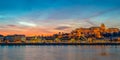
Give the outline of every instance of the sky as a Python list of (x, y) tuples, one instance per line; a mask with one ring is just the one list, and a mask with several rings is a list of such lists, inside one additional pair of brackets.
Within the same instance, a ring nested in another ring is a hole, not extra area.
[(29, 36), (34, 35), (48, 35), (60, 32), (69, 32), (75, 29), (76, 28), (84, 27), (87, 28), (93, 26), (98, 26), (102, 23), (103, 23), (108, 27), (115, 27), (120, 28), (120, 0), (0, 0), (0, 34), (4, 35), (17, 34), (24, 34)]

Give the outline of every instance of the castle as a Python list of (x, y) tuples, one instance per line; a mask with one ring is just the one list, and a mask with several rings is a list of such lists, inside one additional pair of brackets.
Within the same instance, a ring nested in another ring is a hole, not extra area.
[(103, 37), (102, 34), (109, 33), (118, 33), (119, 31), (119, 29), (117, 28), (108, 28), (102, 23), (100, 27), (96, 27), (84, 28), (78, 28), (72, 31), (71, 33), (74, 35), (79, 36), (77, 37), (82, 36), (91, 35), (95, 35), (96, 38), (102, 38)]
[(60, 32), (56, 35), (54, 35), (55, 37), (61, 40), (69, 40), (73, 39), (78, 40), (88, 40), (89, 38), (93, 40), (102, 39), (103, 41), (106, 37), (106, 40), (113, 40), (114, 36), (116, 40), (117, 39), (118, 39), (119, 36), (120, 38), (120, 30), (117, 28), (108, 28), (102, 23), (101, 25), (97, 27), (83, 28), (77, 28), (69, 33), (60, 33)]

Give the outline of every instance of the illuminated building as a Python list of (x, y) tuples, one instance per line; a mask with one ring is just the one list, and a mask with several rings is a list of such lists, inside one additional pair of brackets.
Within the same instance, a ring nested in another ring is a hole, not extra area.
[(2, 35), (0, 35), (0, 42), (3, 42), (4, 38), (4, 36)]
[(18, 42), (25, 42), (26, 38), (25, 35), (14, 35), (14, 41), (16, 42), (20, 41)]
[(21, 42), (26, 40), (25, 35), (7, 35), (6, 37), (5, 35), (5, 39), (4, 37), (5, 42)]
[[(117, 35), (118, 31), (119, 33), (119, 29), (117, 28), (106, 28), (106, 26), (102, 23), (100, 26), (87, 28), (78, 28), (72, 31), (72, 32), (67, 36), (72, 37), (76, 39), (77, 37), (78, 41), (81, 37), (89, 38), (93, 38), (100, 39), (98, 38), (103, 38), (106, 37), (102, 35), (105, 34), (107, 34), (105, 35), (110, 37), (111, 32), (114, 36)], [(61, 36), (61, 35), (60, 34), (60, 36)], [(112, 35), (112, 37), (113, 37), (113, 36)]]
[(6, 37), (5, 35), (4, 42), (14, 42), (14, 35), (7, 35)]

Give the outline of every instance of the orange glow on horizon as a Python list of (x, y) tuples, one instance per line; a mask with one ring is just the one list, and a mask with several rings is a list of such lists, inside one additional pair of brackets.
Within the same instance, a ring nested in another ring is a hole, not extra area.
[(38, 28), (40, 27), (30, 28), (26, 27), (28, 28), (22, 28), (14, 27), (12, 28), (8, 29), (10, 28), (6, 29), (0, 29), (0, 34), (5, 36), (8, 35), (12, 35), (17, 34), (29, 36), (40, 36), (38, 35), (42, 36), (40, 35), (46, 36), (50, 36), (54, 34), (56, 34), (60, 32), (70, 32), (71, 30), (72, 29), (62, 30), (58, 30), (52, 29), (55, 27), (47, 27), (49, 28), (42, 27)]
[(1, 35), (7, 36), (8, 35), (12, 35), (19, 34), (17, 35), (21, 34), (19, 35), (31, 36), (42, 36), (40, 35), (47, 36), (52, 36), (53, 34), (57, 34), (55, 33), (44, 33), (38, 34), (40, 33), (36, 34), (28, 34), (30, 33), (27, 34), (23, 33), (25, 34), (17, 33), (1, 33)]
[(37, 32), (38, 31), (34, 32), (22, 32), (10, 31), (0, 31), (0, 34), (5, 36), (10, 35), (19, 34), (29, 36), (40, 36), (38, 35), (42, 36), (40, 35), (46, 36), (50, 36), (57, 33), (59, 32), (53, 32), (49, 33), (45, 32), (39, 32), (41, 31)]

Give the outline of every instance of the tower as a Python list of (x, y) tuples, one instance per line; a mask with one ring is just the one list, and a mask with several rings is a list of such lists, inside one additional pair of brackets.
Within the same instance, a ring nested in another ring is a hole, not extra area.
[(100, 27), (102, 31), (105, 31), (106, 27), (103, 23), (102, 23)]

